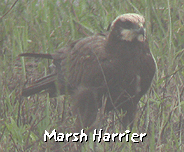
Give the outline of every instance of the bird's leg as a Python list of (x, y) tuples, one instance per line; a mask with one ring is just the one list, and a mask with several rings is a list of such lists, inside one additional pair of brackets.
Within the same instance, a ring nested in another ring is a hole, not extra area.
[(98, 111), (99, 105), (98, 107), (97, 96), (97, 91), (96, 93), (93, 89), (82, 87), (80, 86), (75, 92), (73, 97), (72, 97), (74, 101), (73, 112), (74, 116), (78, 117), (77, 118), (75, 124), (75, 131), (79, 132), (82, 130), (80, 129), (85, 129), (86, 127), (90, 127), (96, 119), (96, 116)]

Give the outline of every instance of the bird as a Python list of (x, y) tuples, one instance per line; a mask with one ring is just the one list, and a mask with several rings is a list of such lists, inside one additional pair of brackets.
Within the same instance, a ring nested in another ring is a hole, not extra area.
[(39, 79), (29, 86), (22, 89), (22, 96), (28, 97), (44, 90), (49, 92), (50, 97), (53, 97), (66, 94), (66, 89), (71, 98), (73, 105), (72, 111), (77, 118), (76, 121), (77, 130), (91, 126), (94, 122), (97, 116), (98, 111), (102, 106), (102, 101), (105, 97), (106, 100), (105, 113), (114, 110), (119, 111), (123, 111), (125, 114), (122, 121), (122, 125), (127, 127), (128, 125), (133, 123), (139, 100), (148, 90), (152, 82), (156, 69), (156, 62), (149, 48), (145, 26), (145, 19), (142, 15), (134, 13), (127, 13), (116, 17), (110, 26), (110, 30), (104, 33), (98, 33), (75, 41), (59, 49), (54, 53), (50, 54), (36, 53), (23, 53), (18, 56), (31, 57), (37, 57), (49, 59), (52, 59), (52, 72), (48, 75)]

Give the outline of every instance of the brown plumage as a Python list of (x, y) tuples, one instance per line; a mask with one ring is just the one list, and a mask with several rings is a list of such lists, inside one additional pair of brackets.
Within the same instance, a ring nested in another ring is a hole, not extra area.
[(76, 41), (53, 54), (47, 54), (25, 53), (19, 55), (22, 56), (39, 57), (53, 59), (54, 69), (53, 73), (36, 81), (33, 85), (23, 89), (21, 94), (24, 96), (29, 96), (44, 90), (48, 90), (51, 96), (57, 95), (56, 91), (61, 94), (65, 94), (66, 89), (71, 96), (74, 103), (73, 111), (77, 116), (77, 125), (79, 130), (92, 124), (95, 120), (98, 110), (102, 104), (102, 98), (106, 97), (107, 101), (105, 110), (108, 111), (115, 109), (122, 110), (127, 113), (123, 121), (123, 125), (126, 126), (133, 121), (137, 105), (140, 99), (146, 92), (150, 86), (156, 69), (155, 62), (149, 48), (145, 32), (144, 25), (145, 21), (143, 16), (136, 14), (125, 14), (116, 18), (112, 23), (109, 33), (103, 34), (98, 34)]

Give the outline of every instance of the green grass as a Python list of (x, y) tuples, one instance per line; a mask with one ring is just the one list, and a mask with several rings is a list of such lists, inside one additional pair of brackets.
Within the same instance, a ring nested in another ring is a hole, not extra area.
[[(118, 15), (131, 12), (143, 14), (146, 19), (147, 32), (150, 48), (155, 58), (158, 68), (151, 88), (141, 100), (138, 106), (137, 121), (132, 132), (146, 132), (148, 134), (143, 143), (135, 144), (126, 141), (120, 142), (103, 143), (98, 144), (90, 141), (84, 144), (82, 151), (184, 151), (184, 114), (184, 22), (184, 4), (183, 0), (135, 0), (117, 1), (113, 0), (105, 1), (92, 0), (88, 1), (84, 0), (73, 0), (64, 2), (64, 0), (54, 0), (50, 1), (46, 0), (41, 1), (35, 0), (19, 0), (10, 12), (0, 20), (0, 121), (0, 151), (64, 151), (63, 145), (69, 152), (73, 146), (65, 143), (57, 143), (52, 140), (46, 143), (42, 140), (45, 130), (51, 132), (54, 128), (60, 132), (71, 132), (73, 125), (73, 119), (70, 114), (70, 109), (68, 100), (63, 100), (64, 95), (50, 100), (47, 94), (33, 96), (28, 98), (21, 97), (20, 92), (26, 81), (30, 83), (41, 76), (46, 75), (50, 61), (37, 59), (18, 58), (18, 54), (25, 52), (34, 52), (49, 53), (57, 51), (60, 48), (73, 41), (98, 32), (105, 32), (108, 26)], [(112, 122), (112, 119), (108, 119), (103, 128), (108, 132), (124, 132), (119, 121)], [(15, 1), (11, 0), (7, 1), (1, 0), (0, 5), (0, 17), (8, 11), (11, 6)], [(110, 114), (112, 118), (114, 114)]]

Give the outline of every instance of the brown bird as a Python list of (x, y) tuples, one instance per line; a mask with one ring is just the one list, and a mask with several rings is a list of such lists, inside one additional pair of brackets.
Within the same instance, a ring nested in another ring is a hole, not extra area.
[(38, 80), (32, 85), (26, 88), (23, 88), (22, 93), (23, 96), (29, 96), (44, 90), (48, 90), (51, 96), (54, 96), (60, 94), (65, 94), (66, 89), (71, 96), (74, 103), (74, 107), (73, 109), (74, 113), (77, 117), (77, 122), (78, 130), (91, 125), (95, 120), (99, 109), (102, 105), (102, 99), (106, 96), (106, 104), (105, 111), (109, 111), (114, 109), (123, 110), (126, 114), (122, 122), (125, 127), (133, 121), (136, 110), (137, 104), (142, 96), (146, 93), (150, 86), (156, 69), (155, 61), (150, 51), (146, 37), (145, 28), (144, 29), (145, 20), (143, 16), (133, 13), (131, 14), (124, 14), (119, 16), (112, 22), (109, 33), (102, 34), (102, 33), (87, 37), (76, 41), (53, 54), (27, 53), (20, 54), (20, 56), (38, 57), (50, 59), (53, 59), (54, 68), (53, 73)]

